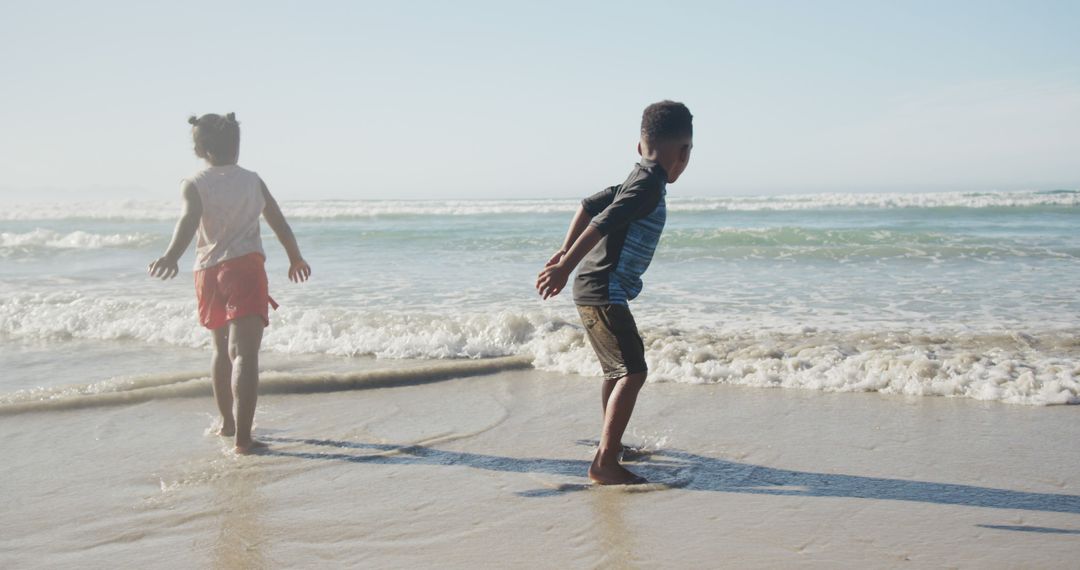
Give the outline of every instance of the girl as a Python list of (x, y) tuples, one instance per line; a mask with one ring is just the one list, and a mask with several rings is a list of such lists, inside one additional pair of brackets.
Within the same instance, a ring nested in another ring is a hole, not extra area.
[(253, 439), (251, 433), (257, 397), (258, 375), (258, 356), (264, 327), (268, 325), (269, 305), (277, 306), (268, 294), (259, 220), (260, 213), (286, 250), (290, 261), (288, 276), (292, 282), (304, 282), (310, 277), (311, 269), (301, 256), (296, 240), (278, 205), (258, 175), (237, 165), (240, 133), (234, 112), (223, 116), (211, 114), (190, 118), (195, 154), (207, 162), (208, 167), (181, 183), (185, 208), (166, 253), (148, 266), (149, 275), (163, 280), (173, 278), (178, 272), (177, 261), (197, 234), (195, 281), (200, 323), (212, 332), (214, 343), (212, 374), (214, 395), (222, 417), (221, 436), (235, 436), (235, 452), (245, 454), (267, 445)]

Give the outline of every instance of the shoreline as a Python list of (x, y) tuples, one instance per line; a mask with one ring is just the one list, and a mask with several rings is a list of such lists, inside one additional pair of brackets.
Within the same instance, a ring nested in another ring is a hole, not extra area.
[(599, 427), (598, 384), (534, 370), (518, 370), (418, 385), (329, 393), (266, 395), (260, 401), (256, 433), (273, 444), (269, 454), (251, 457), (232, 456), (224, 439), (205, 435), (213, 417), (210, 398), (161, 399), (130, 405), (0, 418), (4, 456), (12, 460), (0, 472), (6, 504), (0, 522), (0, 560), (6, 565), (161, 564), (162, 559), (222, 567), (294, 566), (316, 560), (337, 565), (441, 565), (590, 566), (871, 566), (1066, 567), (1080, 551), (1080, 475), (1080, 448), (1054, 444), (1053, 435), (1071, 433), (1072, 407), (1037, 408), (971, 400), (651, 383), (644, 390), (625, 442), (646, 449), (643, 459), (630, 465), (657, 483), (640, 488), (599, 488), (586, 484), (585, 471)]

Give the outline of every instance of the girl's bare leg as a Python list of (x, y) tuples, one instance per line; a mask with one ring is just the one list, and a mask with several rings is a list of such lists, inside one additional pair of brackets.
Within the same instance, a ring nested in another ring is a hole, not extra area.
[(222, 424), (218, 433), (222, 436), (232, 437), (236, 430), (233, 412), (233, 396), (231, 388), (232, 372), (232, 364), (229, 347), (229, 327), (227, 325), (212, 331), (214, 343), (211, 374), (213, 390), (217, 406), (222, 418)]
[(233, 390), (236, 406), (236, 452), (247, 453), (256, 448), (265, 447), (264, 443), (254, 440), (251, 434), (257, 399), (259, 365), (258, 361), (264, 325), (261, 315), (249, 315), (230, 322), (229, 329), (229, 347), (233, 370)]

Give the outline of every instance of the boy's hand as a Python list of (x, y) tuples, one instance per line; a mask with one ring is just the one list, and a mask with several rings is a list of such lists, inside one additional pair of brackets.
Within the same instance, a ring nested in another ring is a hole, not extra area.
[(311, 276), (311, 269), (308, 263), (301, 258), (290, 263), (290, 267), (288, 273), (289, 280), (295, 283), (305, 282)]
[(545, 265), (545, 268), (550, 267), (560, 262), (567, 252), (566, 250), (560, 250), (554, 254), (548, 261)]
[(537, 279), (536, 288), (541, 297), (545, 300), (557, 295), (565, 286), (569, 276), (570, 269), (557, 262), (554, 264), (549, 264), (539, 274)]
[(148, 274), (153, 277), (165, 280), (175, 277), (178, 273), (178, 267), (177, 260), (167, 256), (163, 256), (148, 265)]

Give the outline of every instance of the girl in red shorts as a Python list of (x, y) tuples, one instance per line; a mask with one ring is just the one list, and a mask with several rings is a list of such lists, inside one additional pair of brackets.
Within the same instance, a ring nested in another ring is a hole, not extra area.
[(258, 377), (258, 357), (264, 327), (268, 325), (269, 305), (277, 306), (269, 296), (258, 217), (263, 216), (284, 247), (290, 260), (289, 279), (294, 282), (305, 282), (311, 274), (310, 266), (303, 259), (292, 231), (276, 202), (258, 175), (237, 165), (240, 133), (235, 114), (222, 115), (210, 114), (190, 118), (195, 154), (207, 162), (208, 167), (182, 182), (182, 192), (185, 208), (166, 253), (148, 266), (149, 275), (165, 280), (178, 274), (178, 260), (196, 236), (195, 283), (200, 323), (212, 332), (214, 343), (212, 374), (214, 394), (222, 419), (221, 436), (235, 436), (235, 451), (247, 453), (266, 445), (253, 439), (251, 433), (257, 397)]

